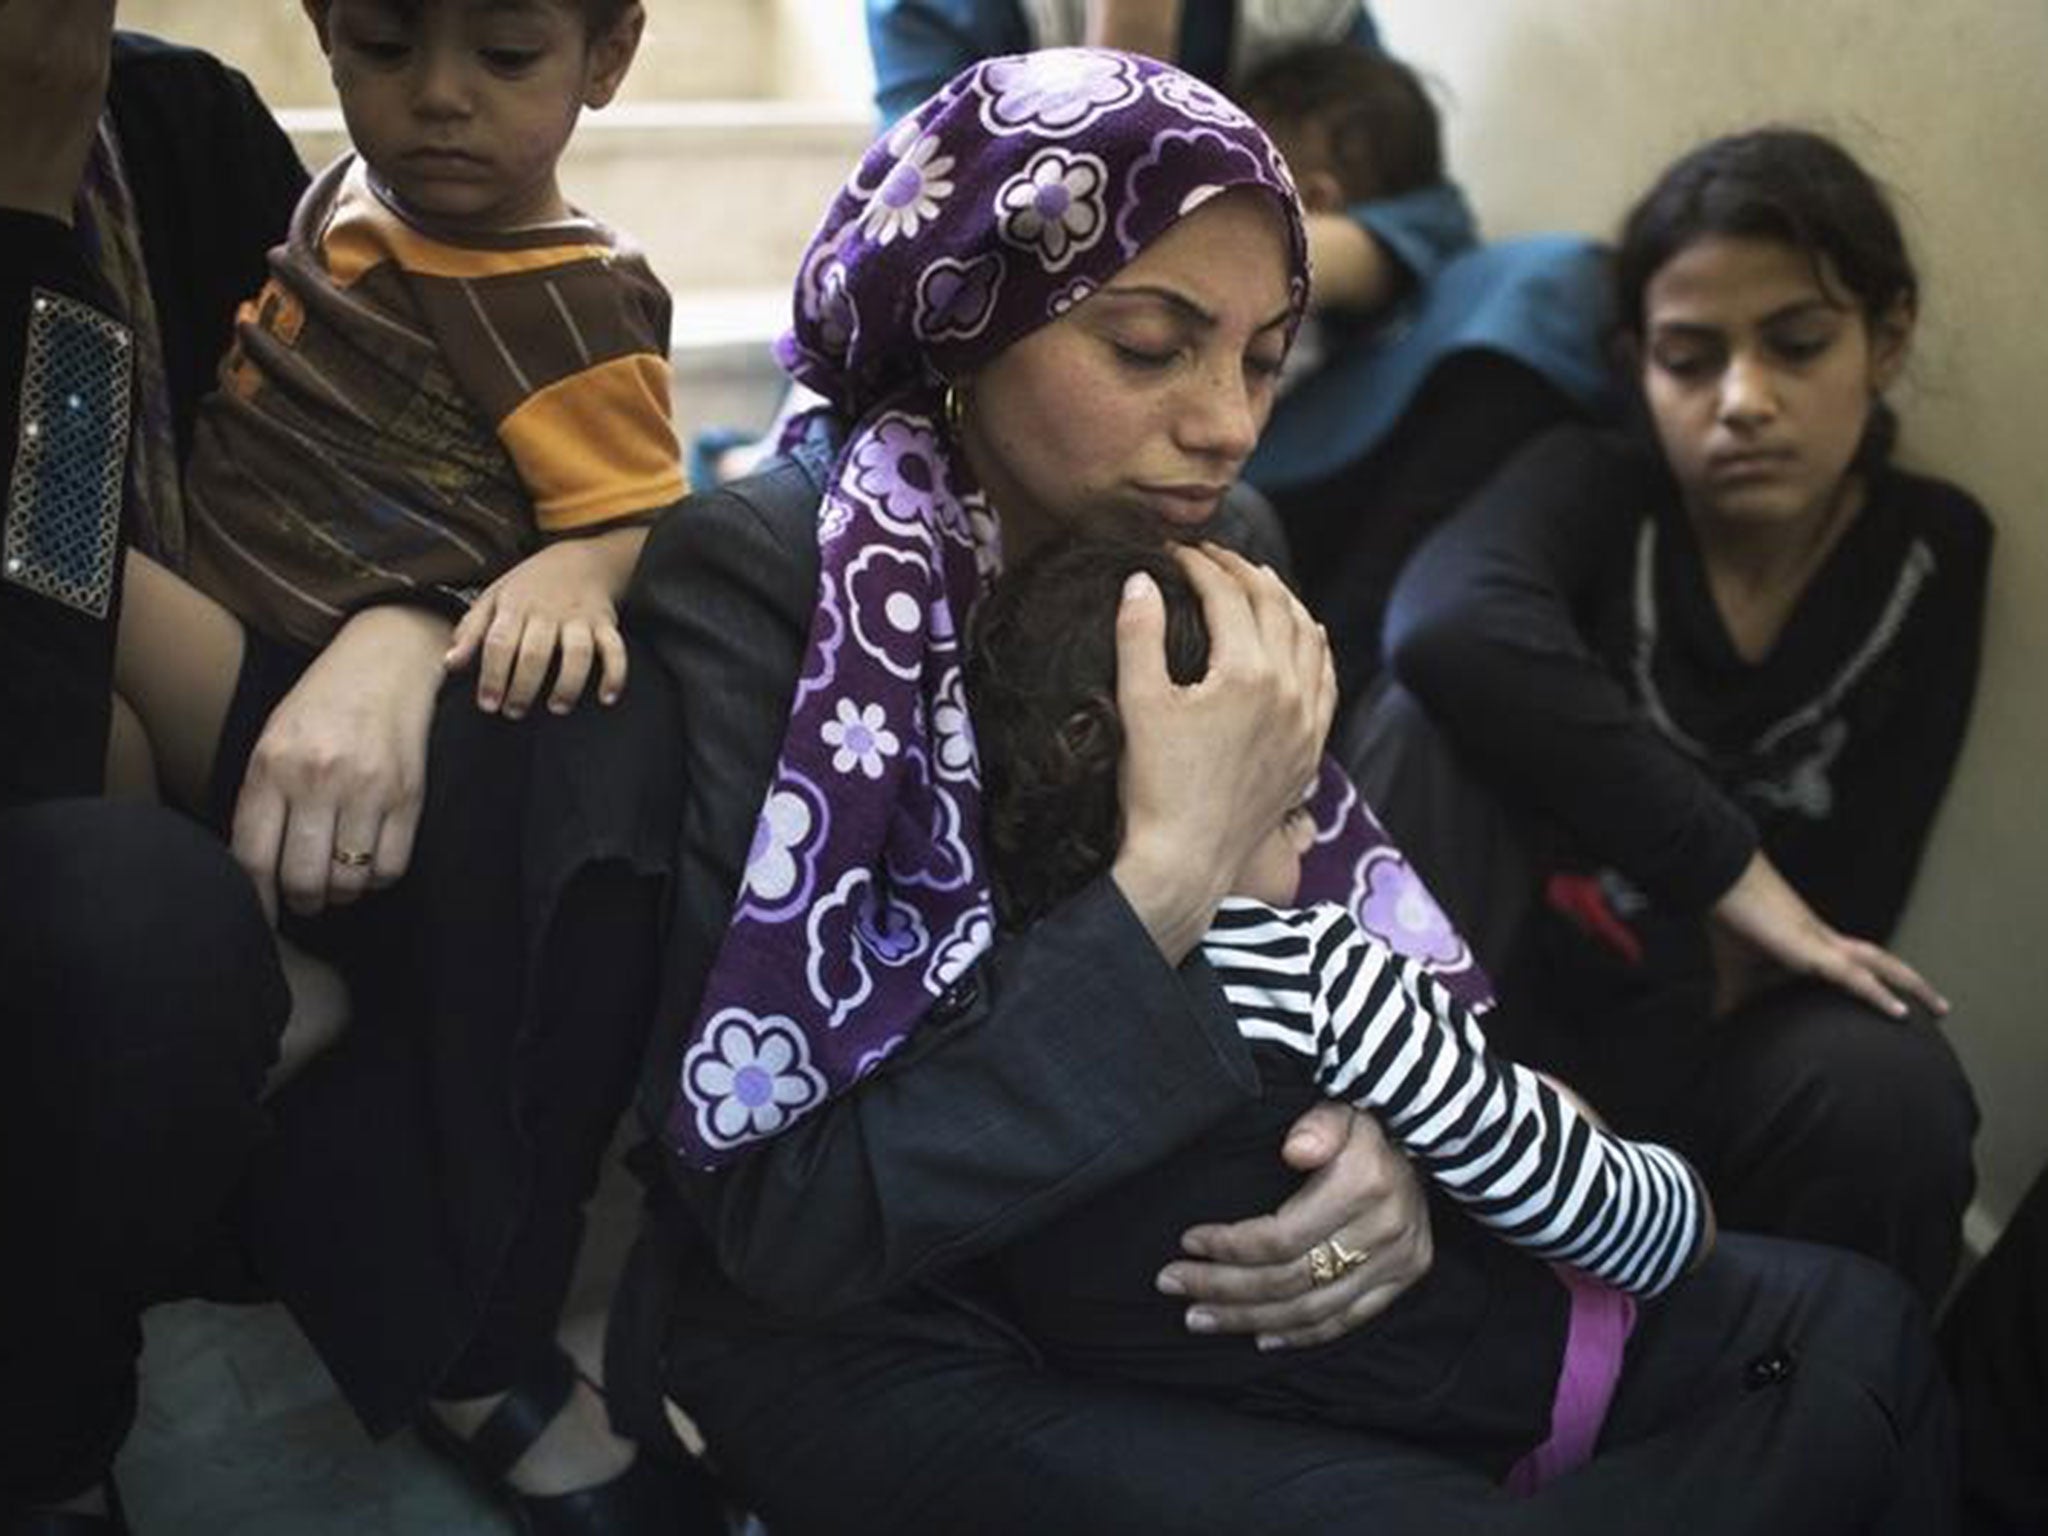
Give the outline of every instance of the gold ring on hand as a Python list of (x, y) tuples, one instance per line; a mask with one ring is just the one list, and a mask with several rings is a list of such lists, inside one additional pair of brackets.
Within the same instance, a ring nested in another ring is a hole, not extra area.
[(1367, 1263), (1372, 1255), (1369, 1247), (1357, 1251), (1347, 1249), (1334, 1234), (1326, 1243), (1334, 1260), (1334, 1276), (1341, 1276)]
[(353, 869), (370, 867), (374, 859), (373, 851), (351, 850), (337, 848), (332, 851), (331, 859), (334, 864), (340, 867)]
[(1306, 1256), (1309, 1267), (1312, 1287), (1320, 1287), (1335, 1280), (1339, 1272), (1331, 1242), (1317, 1242), (1308, 1251)]

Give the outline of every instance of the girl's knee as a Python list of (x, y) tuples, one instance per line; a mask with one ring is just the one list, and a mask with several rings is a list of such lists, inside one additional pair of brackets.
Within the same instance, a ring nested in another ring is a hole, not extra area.
[(1961, 1064), (1937, 1020), (1919, 1008), (1903, 1020), (1890, 1020), (1854, 1000), (1814, 987), (1760, 1021), (1758, 1045), (1746, 1070), (1753, 1096), (1776, 1104), (1791, 1133), (1835, 1142), (1873, 1157), (1923, 1167), (1966, 1161), (1979, 1118), (1975, 1099)]

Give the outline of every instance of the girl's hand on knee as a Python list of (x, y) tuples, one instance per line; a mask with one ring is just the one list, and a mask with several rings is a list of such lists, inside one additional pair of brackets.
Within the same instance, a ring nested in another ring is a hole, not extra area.
[(1250, 853), (1313, 785), (1335, 700), (1334, 677), (1323, 632), (1275, 574), (1228, 551), (1208, 546), (1175, 551), (1201, 600), (1210, 635), (1209, 669), (1197, 683), (1176, 685), (1168, 674), (1164, 653), (1165, 607), (1153, 582), (1134, 576), (1118, 613), (1118, 709), (1125, 737), (1120, 787), (1126, 833), (1112, 873), (1166, 956), (1177, 961), (1198, 939)]
[(552, 667), (555, 680), (545, 695), (550, 712), (564, 714), (579, 702), (595, 666), (600, 703), (615, 703), (626, 683), (627, 656), (615, 608), (644, 540), (645, 529), (631, 528), (558, 541), (535, 552), (489, 586), (457, 625), (443, 663), (450, 674), (478, 663), (477, 704), (482, 711), (520, 719), (540, 696)]
[(1157, 1282), (1163, 1293), (1188, 1300), (1187, 1323), (1191, 1331), (1253, 1335), (1262, 1350), (1295, 1347), (1334, 1340), (1375, 1317), (1427, 1271), (1434, 1256), (1426, 1203), (1419, 1177), (1371, 1118), (1337, 1103), (1326, 1103), (1308, 1110), (1291, 1130), (1281, 1155), (1308, 1175), (1301, 1189), (1273, 1214), (1228, 1224), (1191, 1228), (1182, 1239), (1188, 1256), (1163, 1268)]
[(270, 716), (250, 758), (233, 819), (232, 848), (274, 919), (278, 900), (307, 916), (398, 880), (408, 864), (424, 791), (427, 743), (448, 629), (440, 618), (421, 611), (387, 605), (353, 616)]
[(1949, 1002), (1909, 964), (1876, 943), (1844, 935), (1825, 922), (1781, 875), (1760, 850), (1713, 909), (1714, 920), (1790, 974), (1818, 979), (1836, 986), (1891, 1017), (1902, 1017), (1909, 1011), (1904, 998), (1913, 998), (1938, 1015), (1948, 1013)]

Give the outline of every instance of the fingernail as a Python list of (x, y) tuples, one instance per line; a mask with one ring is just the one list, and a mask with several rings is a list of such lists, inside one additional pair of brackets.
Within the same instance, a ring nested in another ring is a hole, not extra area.
[(1199, 1235), (1189, 1234), (1182, 1237), (1183, 1251), (1191, 1257), (1206, 1259), (1212, 1257), (1205, 1241)]
[(1260, 1335), (1255, 1338), (1255, 1346), (1261, 1352), (1273, 1352), (1283, 1350), (1289, 1347), (1288, 1341), (1284, 1337), (1273, 1335)]
[(1187, 1288), (1178, 1274), (1169, 1270), (1160, 1273), (1156, 1281), (1156, 1287), (1162, 1293), (1169, 1296), (1184, 1296)]
[(494, 711), (498, 708), (500, 701), (498, 695), (486, 693), (478, 696), (478, 707), (487, 712)]
[(1127, 602), (1141, 599), (1152, 590), (1152, 583), (1149, 576), (1141, 572), (1134, 572), (1127, 578), (1123, 588), (1123, 600)]
[(1218, 1322), (1213, 1313), (1203, 1308), (1197, 1307), (1189, 1309), (1185, 1315), (1185, 1325), (1190, 1332), (1201, 1334), (1217, 1332)]

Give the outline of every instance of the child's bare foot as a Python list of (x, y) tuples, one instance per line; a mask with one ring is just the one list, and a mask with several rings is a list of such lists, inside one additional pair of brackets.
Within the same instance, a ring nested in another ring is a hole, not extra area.
[(278, 1056), (266, 1079), (262, 1093), (267, 1097), (337, 1039), (349, 1021), (349, 997), (339, 972), (279, 936), (278, 945), (280, 964), (292, 997), (291, 1012), (279, 1043)]

